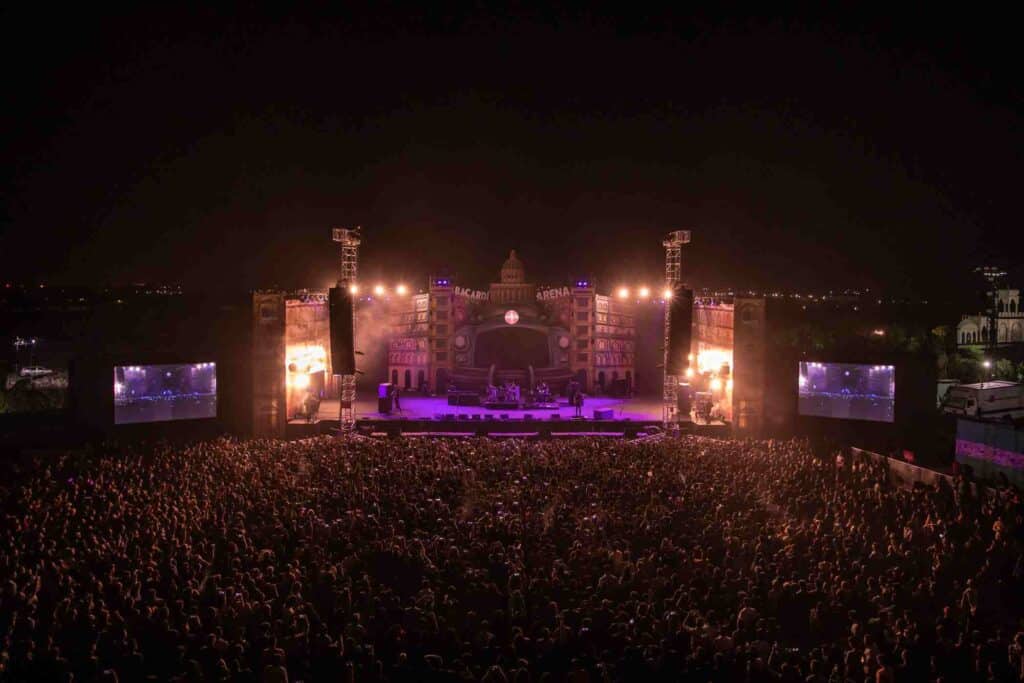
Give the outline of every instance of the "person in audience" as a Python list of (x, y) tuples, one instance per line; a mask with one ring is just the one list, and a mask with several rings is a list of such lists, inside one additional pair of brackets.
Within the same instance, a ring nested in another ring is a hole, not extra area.
[(816, 451), (807, 442), (648, 437), (640, 440), (378, 440), (355, 436), (288, 441), (221, 439), (186, 446), (120, 446), (0, 463), (0, 681), (750, 681), (865, 682), (1024, 681), (1023, 509), (1018, 491), (970, 486), (961, 476), (936, 488), (895, 486), (883, 462)]

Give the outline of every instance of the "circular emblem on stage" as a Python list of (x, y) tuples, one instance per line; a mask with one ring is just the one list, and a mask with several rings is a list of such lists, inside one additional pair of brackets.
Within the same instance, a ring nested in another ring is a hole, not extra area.
[(504, 318), (505, 322), (510, 325), (515, 325), (519, 320), (519, 314), (514, 310), (509, 310), (505, 312)]
[(467, 338), (463, 335), (457, 335), (454, 340), (454, 344), (457, 349), (462, 349), (466, 347), (467, 343)]
[(558, 340), (558, 344), (560, 348), (565, 349), (569, 347), (570, 343), (570, 339), (566, 336), (560, 336)]

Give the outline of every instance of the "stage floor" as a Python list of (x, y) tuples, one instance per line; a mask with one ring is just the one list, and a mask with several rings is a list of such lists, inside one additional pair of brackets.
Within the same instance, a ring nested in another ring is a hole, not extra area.
[[(575, 413), (574, 408), (568, 405), (564, 398), (560, 399), (558, 410), (540, 409), (524, 410), (506, 409), (494, 410), (479, 406), (449, 406), (445, 396), (429, 397), (405, 395), (400, 398), (402, 410), (386, 415), (377, 412), (377, 399), (356, 399), (356, 419), (432, 419), (438, 414), (471, 415), (508, 415), (510, 419), (521, 419), (528, 414), (539, 420), (549, 420), (551, 415), (558, 414), (563, 419), (571, 419)], [(662, 402), (656, 397), (617, 398), (603, 397), (587, 397), (583, 407), (583, 416), (592, 420), (595, 409), (612, 409), (614, 420), (649, 421), (660, 421), (662, 417)], [(337, 400), (325, 400), (320, 404), (319, 420), (337, 420), (339, 405)]]

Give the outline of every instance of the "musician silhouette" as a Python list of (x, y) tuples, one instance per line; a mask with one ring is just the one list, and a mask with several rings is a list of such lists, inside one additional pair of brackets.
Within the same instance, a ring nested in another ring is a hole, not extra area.
[(583, 418), (582, 410), (584, 402), (584, 395), (581, 391), (577, 390), (573, 397), (573, 404), (575, 408), (575, 417)]

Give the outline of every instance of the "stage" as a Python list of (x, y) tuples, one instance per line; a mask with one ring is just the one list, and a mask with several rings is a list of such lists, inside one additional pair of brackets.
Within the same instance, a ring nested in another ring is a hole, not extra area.
[[(491, 409), (481, 406), (449, 406), (446, 396), (427, 397), (416, 395), (403, 395), (400, 400), (402, 409), (385, 415), (378, 412), (376, 398), (357, 399), (355, 413), (357, 429), (363, 433), (402, 434), (524, 436), (585, 435), (634, 436), (651, 428), (660, 428), (662, 421), (662, 402), (656, 397), (615, 398), (609, 397), (587, 397), (583, 407), (583, 419), (574, 418), (575, 410), (561, 397), (557, 409)], [(338, 428), (338, 400), (322, 401), (316, 422), (309, 423), (305, 419), (289, 420), (288, 436), (296, 437), (326, 432)], [(702, 425), (684, 423), (684, 428), (703, 431), (718, 432), (728, 428), (725, 424)], [(601, 414), (612, 416), (595, 419), (595, 411)]]

